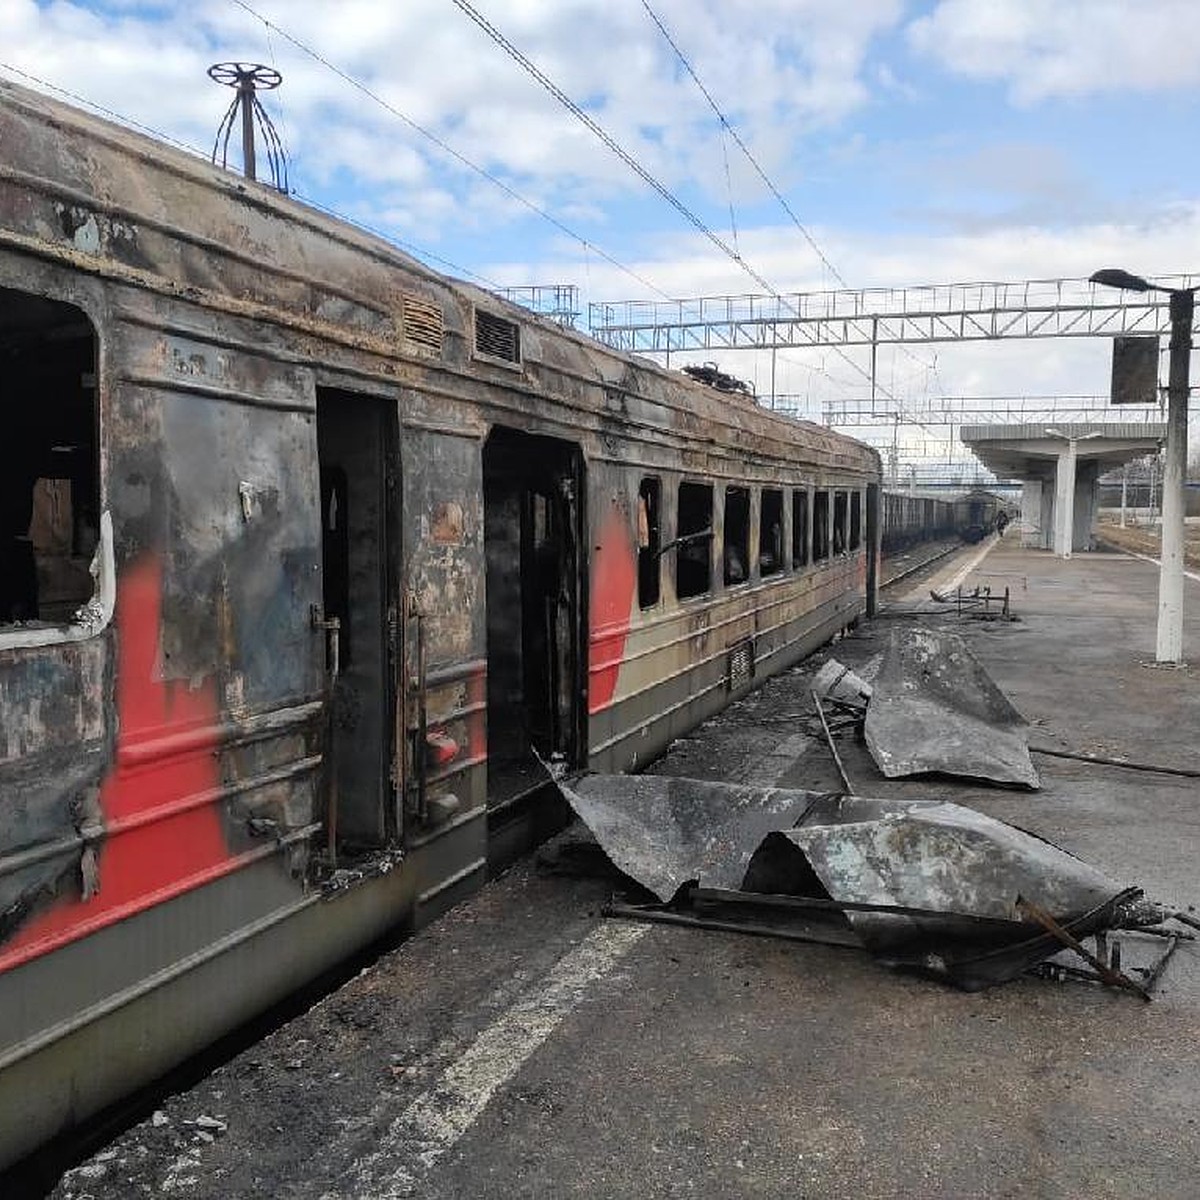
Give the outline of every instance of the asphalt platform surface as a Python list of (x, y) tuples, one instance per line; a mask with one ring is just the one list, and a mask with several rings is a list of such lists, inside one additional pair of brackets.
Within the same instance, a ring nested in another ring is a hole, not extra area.
[[(1027, 979), (975, 995), (885, 969), (858, 951), (603, 918), (614, 880), (548, 875), (530, 858), (303, 1015), (225, 1065), (67, 1175), (53, 1194), (63, 1200), (172, 1195), (200, 1198), (515, 1197), (1061, 1198), (1198, 1197), (1200, 1188), (1200, 949), (1183, 946), (1152, 1003), (1087, 984)], [(833, 791), (838, 782), (827, 750), (803, 732), (810, 676), (830, 653), (850, 665), (865, 663), (905, 621), (929, 620), (959, 629), (1046, 746), (1195, 768), (1200, 702), (1197, 671), (1153, 669), (1156, 568), (1118, 553), (1081, 554), (1066, 562), (1000, 541), (971, 572), (976, 548), (943, 561), (935, 587), (967, 568), (966, 585), (1008, 586), (1017, 622), (962, 621), (928, 599), (928, 582), (890, 600), (884, 615), (758, 691), (672, 748), (655, 771)], [(1175, 906), (1200, 901), (1200, 780), (1037, 756), (1044, 788), (1035, 794), (948, 782), (886, 782), (850, 734), (839, 739), (849, 774), (862, 794), (949, 797), (1047, 836), (1108, 872)], [(1187, 647), (1200, 664), (1200, 582), (1189, 579)]]

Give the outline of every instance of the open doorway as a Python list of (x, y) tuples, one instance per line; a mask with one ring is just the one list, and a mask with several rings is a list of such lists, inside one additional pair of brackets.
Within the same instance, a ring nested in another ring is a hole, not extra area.
[(581, 636), (583, 621), (580, 580), (582, 457), (573, 443), (499, 427), (490, 434), (483, 451), (487, 593), (488, 718), (488, 796), (490, 808), (504, 807), (541, 786), (546, 778), (535, 757), (560, 759), (572, 766), (581, 765), (584, 747)]
[(330, 697), (330, 726), (326, 770), (327, 818), (331, 848), (354, 854), (383, 846), (399, 836), (397, 806), (393, 804), (390, 766), (393, 750), (395, 676), (387, 638), (393, 554), (387, 463), (394, 450), (395, 410), (384, 401), (340, 391), (318, 389), (317, 422), (322, 524), (323, 622), (325, 627), (327, 684)]

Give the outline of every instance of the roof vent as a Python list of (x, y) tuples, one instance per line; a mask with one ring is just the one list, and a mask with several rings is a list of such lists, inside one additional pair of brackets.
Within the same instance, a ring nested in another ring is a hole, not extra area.
[(443, 339), (443, 316), (441, 308), (436, 304), (406, 293), (402, 297), (402, 326), (405, 343), (409, 347), (441, 354)]
[(520, 339), (520, 329), (516, 323), (477, 309), (475, 313), (475, 349), (477, 353), (512, 363), (521, 362)]

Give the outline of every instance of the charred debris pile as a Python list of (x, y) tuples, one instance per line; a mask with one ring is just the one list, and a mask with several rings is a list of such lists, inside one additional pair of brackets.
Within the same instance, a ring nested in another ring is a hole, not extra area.
[[(1180, 942), (1194, 939), (1198, 918), (1148, 899), (1141, 888), (1114, 879), (1043, 838), (959, 804), (933, 799), (875, 799), (858, 794), (843, 765), (835, 734), (852, 729), (861, 736), (883, 777), (948, 776), (1031, 790), (1041, 786), (1029, 753), (1028, 726), (958, 635), (925, 627), (893, 630), (886, 651), (857, 675), (831, 658), (812, 681), (812, 728), (833, 754), (843, 785), (841, 792), (823, 793), (656, 775), (622, 776), (587, 774), (558, 780), (562, 794), (596, 841), (584, 844), (633, 883), (636, 894), (609, 903), (610, 916), (858, 948), (889, 967), (916, 971), (973, 992), (1029, 973), (1103, 983), (1148, 1000)], [(1146, 963), (1122, 965), (1122, 949), (1135, 945)]]

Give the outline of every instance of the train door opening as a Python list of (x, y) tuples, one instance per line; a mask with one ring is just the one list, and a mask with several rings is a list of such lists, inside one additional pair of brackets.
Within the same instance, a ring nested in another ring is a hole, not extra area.
[(389, 613), (394, 611), (391, 594), (394, 524), (388, 462), (394, 460), (396, 414), (393, 406), (382, 400), (339, 391), (318, 389), (317, 426), (322, 530), (323, 608), (316, 623), (325, 630), (329, 724), (325, 770), (328, 839), (331, 852), (366, 853), (397, 838), (397, 808), (392, 802), (391, 764), (395, 698), (393, 658), (397, 648), (389, 646)]
[(570, 766), (582, 765), (584, 753), (583, 653), (584, 599), (581, 585), (582, 457), (576, 444), (499, 427), (490, 434), (483, 451), (484, 527), (486, 566), (488, 691), (488, 803), (493, 810), (507, 806), (544, 785), (545, 774), (536, 759), (563, 761)]

